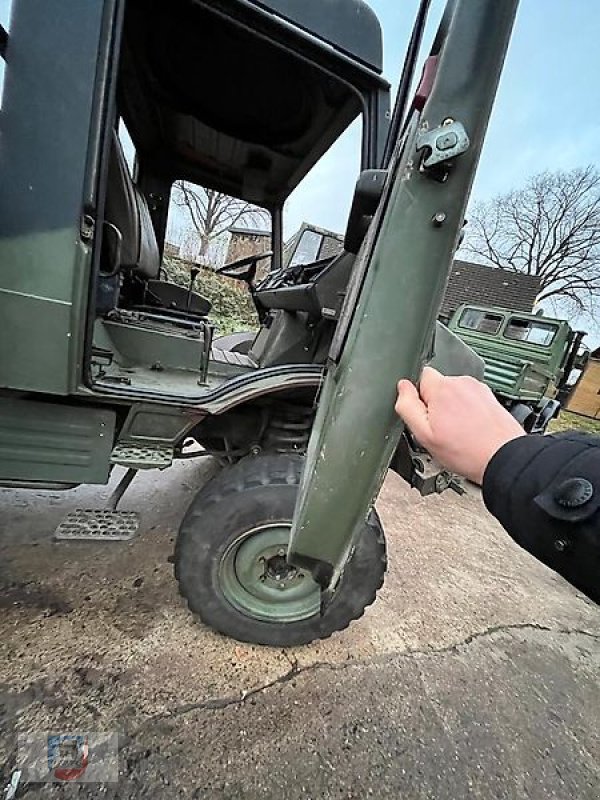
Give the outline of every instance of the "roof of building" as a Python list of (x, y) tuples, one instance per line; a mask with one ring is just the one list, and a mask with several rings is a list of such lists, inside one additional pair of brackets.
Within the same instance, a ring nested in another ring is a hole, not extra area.
[(233, 226), (228, 229), (230, 234), (238, 235), (259, 236), (271, 236), (271, 231), (267, 229), (263, 229), (254, 227), (248, 227), (239, 225), (241, 226)]
[(455, 260), (450, 273), (446, 293), (440, 311), (441, 316), (450, 317), (462, 303), (472, 303), (489, 306), (497, 306), (525, 312), (530, 312), (540, 291), (540, 277), (495, 268), (485, 265), (459, 260)]
[(327, 234), (324, 237), (319, 253), (319, 258), (321, 259), (333, 257), (339, 253), (341, 248), (343, 245), (343, 237), (338, 237)]

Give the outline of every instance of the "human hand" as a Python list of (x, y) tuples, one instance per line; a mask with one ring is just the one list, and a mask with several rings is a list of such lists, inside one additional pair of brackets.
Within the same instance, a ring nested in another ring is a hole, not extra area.
[(495, 398), (491, 390), (484, 384), (472, 377), (445, 377), (432, 367), (424, 367), (418, 389), (407, 379), (398, 382), (398, 399), (394, 408), (418, 441), (431, 455), (448, 469), (481, 485), (486, 467), (494, 454), (507, 442), (520, 436), (526, 435), (522, 427)]

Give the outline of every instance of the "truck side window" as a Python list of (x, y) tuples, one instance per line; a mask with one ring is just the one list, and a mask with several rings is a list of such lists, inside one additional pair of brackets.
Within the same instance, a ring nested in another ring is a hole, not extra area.
[(466, 309), (461, 316), (459, 322), (460, 327), (479, 332), (490, 334), (496, 334), (499, 330), (503, 320), (502, 315), (490, 313), (479, 309)]
[[(263, 254), (272, 248), (270, 213), (265, 209), (237, 197), (185, 180), (176, 180), (172, 187), (170, 198), (164, 255), (171, 259), (179, 259), (189, 265), (196, 264), (214, 269), (255, 254)], [(258, 273), (260, 279), (270, 270), (270, 261), (266, 259), (260, 262)]]
[(511, 318), (505, 329), (504, 336), (510, 339), (524, 341), (533, 344), (544, 346), (549, 346), (555, 337), (557, 329), (556, 326), (547, 323), (523, 319)]

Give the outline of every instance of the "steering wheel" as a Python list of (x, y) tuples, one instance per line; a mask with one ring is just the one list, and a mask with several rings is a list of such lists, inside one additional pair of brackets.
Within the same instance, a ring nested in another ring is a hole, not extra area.
[(269, 258), (273, 255), (273, 251), (267, 251), (262, 253), (250, 255), (236, 260), (216, 269), (214, 273), (246, 282), (251, 289), (255, 277), (259, 261)]

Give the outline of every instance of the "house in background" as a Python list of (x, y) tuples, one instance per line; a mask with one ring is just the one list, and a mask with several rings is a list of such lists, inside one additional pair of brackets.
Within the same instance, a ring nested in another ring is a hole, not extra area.
[(462, 260), (455, 260), (451, 270), (445, 295), (440, 310), (439, 319), (446, 324), (457, 309), (464, 303), (469, 303), (486, 306), (492, 306), (524, 312), (531, 313), (537, 296), (540, 291), (540, 278), (518, 272), (512, 272)]
[(174, 258), (180, 258), (180, 254), (181, 249), (180, 245), (167, 241), (165, 241), (164, 248), (164, 256)]
[[(540, 281), (538, 277), (494, 268), (488, 266), (460, 260), (455, 260), (451, 271), (445, 296), (440, 310), (439, 319), (447, 323), (455, 311), (464, 303), (492, 306), (531, 313), (540, 289)], [(334, 256), (342, 250), (344, 237), (334, 232), (304, 222), (296, 234), (289, 239), (284, 248), (283, 265), (288, 266), (309, 263)]]
[(591, 354), (583, 375), (569, 399), (566, 405), (567, 410), (594, 418), (600, 419), (600, 348), (596, 348)]
[[(254, 254), (268, 252), (271, 248), (271, 232), (269, 230), (239, 226), (234, 226), (228, 229), (230, 236), (224, 263), (229, 263), (234, 261)], [(270, 263), (268, 259), (260, 263), (263, 270), (267, 267), (267, 272), (270, 267)]]

